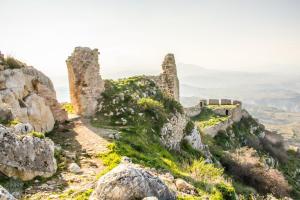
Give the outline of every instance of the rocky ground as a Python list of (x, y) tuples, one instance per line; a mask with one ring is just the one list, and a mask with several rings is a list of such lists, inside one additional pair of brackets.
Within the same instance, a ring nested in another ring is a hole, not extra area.
[[(47, 135), (55, 142), (57, 147), (62, 150), (58, 160), (59, 171), (52, 178), (41, 180), (36, 179), (25, 191), (25, 195), (24, 199), (42, 199), (46, 198), (51, 199), (73, 199), (92, 188), (97, 180), (98, 174), (105, 168), (98, 156), (99, 153), (107, 151), (107, 146), (109, 143), (109, 136), (115, 131), (92, 127), (87, 120), (79, 118), (73, 118), (70, 122), (64, 125), (61, 125), (56, 129)], [(77, 165), (73, 164), (76, 163), (80, 168), (73, 167), (72, 170), (70, 166)]]

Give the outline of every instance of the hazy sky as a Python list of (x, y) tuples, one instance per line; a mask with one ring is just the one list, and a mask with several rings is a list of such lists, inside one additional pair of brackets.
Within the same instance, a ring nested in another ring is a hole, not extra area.
[(6, 54), (12, 55), (34, 66), (51, 76), (66, 74), (65, 60), (75, 46), (87, 46), (99, 49), (101, 53), (100, 58), (101, 70), (105, 77), (117, 71), (129, 70), (140, 71), (160, 71), (160, 65), (165, 54), (169, 52), (175, 53), (177, 62), (193, 64), (208, 68), (214, 68), (248, 70), (284, 68), (287, 66), (300, 67), (300, 0), (294, 0), (193, 0), (170, 1), (158, 0), (136, 0), (118, 1), (110, 0), (104, 1), (96, 0), (0, 0), (0, 50)]

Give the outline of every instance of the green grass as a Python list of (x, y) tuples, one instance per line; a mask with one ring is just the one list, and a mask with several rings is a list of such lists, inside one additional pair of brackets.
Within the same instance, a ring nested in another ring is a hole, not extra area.
[[(92, 125), (99, 127), (107, 127), (119, 130), (121, 138), (109, 145), (109, 151), (98, 155), (106, 167), (97, 177), (100, 177), (118, 165), (122, 156), (126, 156), (132, 159), (133, 162), (144, 166), (170, 172), (176, 177), (185, 179), (196, 187), (199, 194), (190, 198), (196, 199), (220, 189), (215, 186), (220, 183), (227, 183), (223, 176), (223, 170), (214, 166), (215, 165), (205, 163), (201, 153), (195, 150), (186, 143), (182, 141), (180, 153), (165, 148), (160, 141), (160, 131), (167, 118), (171, 117), (175, 112), (182, 113), (182, 107), (179, 103), (163, 94), (153, 81), (149, 80), (144, 77), (132, 77), (127, 79), (123, 79), (116, 81), (108, 81), (102, 99), (102, 109), (92, 120)], [(123, 118), (127, 120), (128, 124), (115, 124)], [(191, 131), (193, 124), (191, 121), (186, 128), (187, 131)]]
[(228, 120), (229, 117), (227, 116), (220, 116), (214, 113), (211, 109), (205, 107), (199, 115), (192, 118), (196, 125), (201, 129), (202, 129), (216, 125), (227, 120)]
[(44, 139), (45, 138), (45, 134), (44, 133), (35, 131), (32, 131), (28, 134), (34, 137), (41, 138), (39, 139)]

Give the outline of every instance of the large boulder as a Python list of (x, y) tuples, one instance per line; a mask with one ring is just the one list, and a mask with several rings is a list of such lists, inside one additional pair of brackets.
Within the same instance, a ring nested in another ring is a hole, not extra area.
[(157, 177), (152, 175), (144, 169), (138, 167), (128, 163), (126, 164), (121, 164), (105, 175), (100, 178), (98, 182), (94, 192), (90, 198), (90, 200), (101, 200), (105, 199), (114, 200), (127, 200), (142, 199), (146, 197), (157, 197), (157, 199), (171, 200), (176, 199), (176, 195), (168, 189), (168, 187)]
[(96, 112), (98, 104), (98, 100), (101, 96), (101, 94), (104, 89), (104, 84), (99, 73), (100, 67), (98, 61), (98, 49), (91, 49), (87, 47), (76, 47), (74, 51), (70, 57), (66, 60), (68, 70), (70, 93), (71, 101), (74, 107), (76, 113), (86, 117), (92, 116)]
[[(48, 177), (52, 176), (56, 171), (57, 167), (55, 158), (54, 157), (54, 143), (49, 139), (43, 139), (36, 137), (30, 136), (25, 130), (30, 130), (30, 126), (28, 124), (29, 129), (24, 128), (26, 125), (20, 126), (22, 125), (17, 126), (14, 128), (7, 128), (0, 125), (0, 172), (9, 177), (13, 177), (18, 178), (25, 181), (30, 180), (37, 176)], [(23, 132), (19, 132), (20, 127), (23, 127)]]
[(0, 70), (0, 109), (1, 113), (5, 113), (5, 120), (17, 119), (22, 122), (26, 123), (27, 122), (31, 124), (37, 132), (38, 131), (47, 132), (52, 130), (56, 120), (60, 122), (67, 120), (67, 114), (61, 107), (56, 98), (56, 94), (51, 80), (41, 72), (30, 66), (23, 64), (16, 68), (16, 66), (12, 67), (7, 64)]
[(16, 200), (16, 198), (11, 195), (7, 190), (0, 185), (0, 200)]

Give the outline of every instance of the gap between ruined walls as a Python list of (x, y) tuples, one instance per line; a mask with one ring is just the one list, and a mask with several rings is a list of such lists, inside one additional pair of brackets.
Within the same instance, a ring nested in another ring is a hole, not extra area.
[[(98, 49), (92, 49), (88, 47), (76, 47), (72, 53), (66, 61), (68, 71), (69, 85), (71, 101), (74, 107), (75, 112), (80, 115), (84, 117), (90, 117), (94, 115), (97, 110), (98, 105), (98, 101), (101, 96), (101, 94), (104, 90), (104, 81), (101, 77), (100, 69), (100, 65), (98, 59), (99, 52)], [(179, 101), (179, 80), (177, 76), (177, 71), (175, 59), (174, 54), (167, 54), (164, 59), (162, 65), (162, 73), (158, 76), (145, 76), (148, 78), (154, 80), (159, 87), (168, 95), (178, 101)]]

